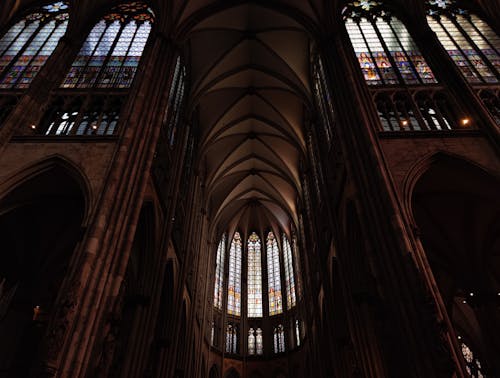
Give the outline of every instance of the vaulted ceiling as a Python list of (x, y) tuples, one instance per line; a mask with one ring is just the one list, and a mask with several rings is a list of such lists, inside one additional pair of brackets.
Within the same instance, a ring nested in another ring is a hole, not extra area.
[(251, 229), (264, 229), (271, 226), (288, 230), (290, 222), (297, 221), (297, 199), (301, 190), (299, 168), (299, 162), (304, 153), (304, 121), (310, 108), (309, 67), (309, 38), (301, 24), (289, 17), (258, 5), (247, 3), (218, 12), (202, 20), (191, 29), (188, 35), (191, 71), (191, 107), (199, 109), (201, 136), (200, 168), (206, 172), (206, 185), (211, 216), (215, 223), (224, 229), (237, 227), (245, 232)]

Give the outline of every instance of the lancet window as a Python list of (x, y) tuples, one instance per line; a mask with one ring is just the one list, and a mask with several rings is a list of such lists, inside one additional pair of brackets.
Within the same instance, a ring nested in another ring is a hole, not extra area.
[(225, 251), (226, 239), (226, 235), (224, 234), (221, 239), (218, 246), (217, 250), (216, 263), (215, 276), (214, 299), (214, 306), (219, 309), (222, 309), (223, 301), (223, 289), (224, 271)]
[(346, 27), (348, 32), (366, 82), (370, 85), (383, 85), (406, 84), (410, 85), (436, 83), (434, 75), (408, 31), (402, 22), (385, 8), (381, 2), (373, 0), (361, 0), (348, 3), (343, 13)]
[(285, 278), (285, 282), (287, 298), (287, 305), (289, 309), (295, 306), (296, 304), (295, 279), (294, 274), (292, 252), (290, 242), (285, 234), (283, 234), (283, 252), (284, 262)]
[(54, 3), (38, 7), (32, 10), (19, 21), (12, 26), (0, 39), (0, 89), (23, 89), (28, 87), (44, 65), (55, 49), (61, 37), (65, 34), (69, 17), (69, 6), (67, 1), (59, 1)]
[(100, 21), (94, 26), (79, 52), (62, 84), (62, 88), (129, 88), (134, 78), (154, 21), (153, 11), (144, 3), (138, 1), (118, 5)]
[[(214, 319), (221, 319), (225, 319), (224, 332), (219, 331), (226, 341), (225, 349), (227, 353), (235, 353), (233, 345), (238, 335), (238, 327), (242, 326), (243, 343), (247, 356), (259, 356), (264, 354), (264, 329), (276, 330), (280, 353), (285, 350), (284, 326), (285, 316), (285, 309), (293, 318), (298, 301), (298, 278), (299, 272), (298, 249), (295, 238), (290, 239), (281, 231), (282, 245), (273, 231), (268, 231), (264, 239), (256, 232), (250, 232), (244, 245), (242, 233), (235, 232), (229, 244), (225, 233), (221, 238), (215, 252), (214, 285)], [(290, 320), (288, 332), (291, 336), (291, 342), (294, 343), (295, 324)], [(286, 308), (283, 304), (284, 289), (286, 288)], [(228, 259), (225, 258), (225, 248), (228, 244)], [(206, 336), (217, 341), (217, 335)], [(223, 301), (227, 289), (227, 304)], [(270, 332), (271, 345), (274, 334)], [(218, 320), (215, 323), (215, 334), (217, 330)], [(246, 280), (242, 280), (242, 274), (246, 274)], [(262, 239), (266, 241), (263, 250)], [(268, 353), (273, 354), (272, 346)]]
[(429, 25), (437, 35), (441, 43), (467, 80), (472, 83), (497, 83), (500, 78), (500, 38), (489, 25), (476, 15), (461, 7), (459, 2), (452, 0), (427, 0), (427, 6), (428, 14), (427, 18)]
[(267, 239), (267, 258), (268, 280), (268, 291), (269, 311), (269, 315), (275, 315), (283, 312), (282, 301), (281, 281), (280, 266), (279, 251), (277, 242), (273, 232), (269, 232)]
[(248, 317), (262, 317), (263, 312), (262, 303), (262, 277), (261, 244), (260, 239), (256, 233), (252, 233), (249, 238), (248, 243), (248, 274), (247, 278), (248, 286), (248, 295), (247, 299), (248, 305)]
[(228, 297), (227, 310), (228, 314), (239, 316), (241, 313), (241, 269), (242, 247), (241, 236), (237, 231), (234, 235), (230, 250), (229, 261), (228, 290)]
[(234, 354), (238, 353), (238, 333), (237, 326), (234, 324), (228, 324), (226, 330), (226, 353)]
[(282, 325), (281, 324), (274, 328), (274, 353), (281, 353), (285, 352), (285, 345), (284, 330)]

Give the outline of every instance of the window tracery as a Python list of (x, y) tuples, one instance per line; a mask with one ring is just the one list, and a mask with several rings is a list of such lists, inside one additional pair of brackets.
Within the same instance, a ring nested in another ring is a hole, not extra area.
[(249, 329), (248, 344), (248, 354), (251, 355), (255, 355), (256, 350), (255, 347), (256, 347), (255, 330), (252, 328)]
[(427, 20), (429, 25), (436, 34), (441, 43), (467, 80), (472, 83), (498, 83), (500, 76), (500, 38), (490, 26), (476, 15), (461, 7), (459, 2), (452, 0), (427, 0), (427, 7), (428, 13)]
[(368, 85), (421, 84), (429, 84), (436, 83), (435, 77), (423, 56), (403, 23), (389, 12), (379, 1), (371, 0), (349, 2), (343, 12), (346, 27), (357, 57), (361, 69)]
[(472, 377), (477, 378), (481, 378), (485, 377), (483, 374), (483, 368), (480, 361), (476, 357), (473, 352), (468, 345), (462, 342), (461, 347), (462, 354), (466, 363), (466, 367), (468, 374)]
[(241, 312), (241, 267), (242, 249), (241, 236), (237, 231), (234, 235), (230, 250), (229, 265), (228, 288), (228, 296), (227, 313), (233, 315), (240, 316)]
[(40, 127), (36, 130), (38, 134), (47, 135), (55, 135), (60, 136), (65, 135), (108, 136), (113, 135), (116, 129), (119, 117), (120, 110), (124, 100), (123, 96), (104, 96), (84, 97), (80, 96), (58, 97), (51, 105), (42, 119)]
[(234, 354), (238, 353), (238, 335), (237, 326), (231, 323), (227, 325), (226, 332), (226, 353)]
[(248, 317), (262, 317), (263, 310), (262, 307), (262, 283), (261, 240), (255, 232), (250, 235), (248, 242), (248, 250), (247, 254), (248, 258), (248, 273), (247, 278), (248, 286), (247, 284), (248, 292), (247, 298), (248, 308)]
[(225, 254), (226, 236), (227, 235), (223, 234), (218, 246), (217, 250), (216, 263), (215, 275), (214, 298), (214, 306), (219, 309), (222, 309), (223, 301), (223, 292), (224, 268)]
[(118, 5), (98, 23), (94, 27), (88, 36), (72, 65), (61, 86), (63, 88), (130, 88), (154, 21), (153, 11), (144, 3), (138, 1)]
[(287, 297), (287, 302), (288, 310), (296, 305), (295, 278), (294, 276), (292, 252), (289, 240), (285, 234), (283, 234), (283, 253), (285, 273), (285, 282)]
[(55, 49), (61, 37), (65, 34), (68, 23), (69, 16), (68, 12), (69, 6), (67, 1), (60, 1), (37, 7), (10, 28), (0, 39), (0, 89), (23, 89), (28, 88), (34, 78), (39, 72)]
[(285, 348), (284, 331), (283, 327), (281, 324), (274, 328), (274, 353), (283, 353), (285, 352)]
[(170, 147), (174, 145), (180, 118), (182, 107), (184, 100), (185, 91), (186, 71), (185, 67), (182, 63), (180, 55), (177, 58), (170, 85), (170, 89), (167, 108), (165, 112), (163, 123), (166, 128), (167, 136)]
[(278, 245), (273, 232), (269, 232), (267, 239), (267, 257), (268, 279), (268, 291), (269, 311), (269, 315), (275, 315), (283, 312), (282, 301), (281, 281), (280, 266)]
[(256, 349), (257, 355), (263, 355), (263, 333), (261, 328), (257, 328), (256, 333)]

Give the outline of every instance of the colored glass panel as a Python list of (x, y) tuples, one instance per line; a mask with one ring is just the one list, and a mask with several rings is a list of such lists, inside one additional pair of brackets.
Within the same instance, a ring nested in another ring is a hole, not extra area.
[(68, 8), (67, 2), (58, 2), (37, 9), (12, 26), (0, 39), (0, 89), (17, 88), (22, 89), (28, 87), (55, 49), (60, 39), (66, 31), (68, 14), (63, 12)]
[(500, 76), (500, 39), (493, 29), (477, 16), (459, 7), (459, 2), (448, 0), (429, 0), (427, 4), (428, 8), (428, 24), (436, 34), (441, 43), (467, 80), (472, 83), (498, 83)]
[(223, 287), (224, 273), (225, 251), (226, 237), (224, 233), (218, 246), (217, 251), (216, 261), (215, 276), (214, 299), (214, 306), (219, 309), (222, 309), (223, 299)]
[(263, 334), (262, 329), (258, 328), (257, 327), (256, 334), (256, 349), (257, 355), (263, 355)]
[(256, 233), (252, 233), (249, 238), (247, 254), (248, 260), (247, 291), (248, 289), (247, 301), (248, 317), (262, 317), (262, 272), (261, 249), (261, 242)]
[(277, 242), (272, 232), (269, 232), (267, 239), (267, 258), (268, 280), (268, 289), (269, 311), (269, 315), (275, 315), (283, 312), (282, 303), (281, 278), (280, 272), (279, 251)]
[(97, 24), (89, 34), (71, 68), (61, 86), (65, 88), (129, 88), (134, 78), (142, 55), (151, 30), (151, 25), (154, 20), (152, 12), (144, 3), (138, 2), (126, 3), (116, 7)]
[(252, 328), (249, 329), (248, 344), (248, 354), (251, 355), (255, 355), (256, 351), (256, 345), (255, 330)]
[(283, 252), (285, 275), (285, 282), (287, 297), (287, 305), (289, 309), (295, 306), (296, 304), (295, 282), (293, 266), (292, 250), (288, 239), (284, 233), (283, 235)]
[(241, 313), (241, 269), (242, 247), (241, 238), (239, 233), (235, 233), (233, 240), (231, 244), (229, 260), (228, 290), (228, 297), (227, 310), (228, 314), (239, 316)]
[(347, 5), (344, 15), (346, 27), (365, 80), (370, 85), (393, 84), (409, 84), (436, 83), (435, 77), (406, 28), (396, 17), (392, 16), (385, 10), (380, 2), (372, 1), (355, 1)]

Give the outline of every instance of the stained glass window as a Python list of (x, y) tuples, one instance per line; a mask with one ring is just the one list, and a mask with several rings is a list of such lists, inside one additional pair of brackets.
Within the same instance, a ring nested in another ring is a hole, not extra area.
[(184, 65), (182, 64), (180, 56), (177, 58), (170, 85), (170, 89), (168, 103), (163, 122), (167, 131), (167, 137), (171, 146), (173, 146), (175, 142), (175, 138), (180, 118), (185, 92), (185, 86), (186, 70)]
[(225, 233), (218, 245), (217, 252), (216, 261), (215, 276), (214, 299), (214, 306), (219, 309), (222, 309), (223, 299), (223, 290), (224, 270), (225, 252), (226, 238)]
[(476, 357), (473, 352), (469, 347), (469, 346), (462, 342), (461, 345), (461, 351), (466, 363), (466, 367), (468, 374), (472, 377), (477, 378), (481, 378), (485, 377), (483, 374), (482, 367), (480, 361)]
[(242, 248), (242, 244), (240, 235), (237, 231), (234, 235), (230, 250), (229, 263), (228, 290), (228, 294), (227, 313), (233, 315), (240, 316), (241, 312), (241, 268)]
[(256, 333), (256, 349), (257, 355), (262, 355), (263, 353), (263, 333), (261, 328), (257, 328)]
[(295, 282), (293, 264), (292, 252), (290, 244), (287, 236), (283, 233), (283, 252), (284, 262), (285, 276), (285, 280), (287, 299), (288, 310), (296, 305)]
[(11, 27), (0, 39), (0, 88), (8, 89), (13, 88), (23, 89), (28, 87), (34, 78), (44, 65), (56, 47), (61, 37), (65, 34), (69, 18), (68, 11), (68, 2), (60, 1), (49, 5), (39, 7)]
[(248, 354), (251, 355), (255, 355), (256, 349), (256, 345), (255, 330), (252, 328), (249, 329), (248, 342)]
[(214, 346), (215, 346), (215, 322), (212, 322), (211, 325), (210, 342), (211, 345)]
[(370, 85), (417, 84), (437, 83), (435, 77), (405, 26), (385, 9), (379, 1), (371, 0), (349, 2), (344, 11), (345, 24), (355, 51), (361, 69), (366, 81)]
[(96, 24), (88, 36), (62, 84), (62, 88), (129, 88), (135, 75), (154, 20), (153, 11), (143, 2), (131, 2), (116, 6), (112, 11)]
[(314, 89), (317, 105), (320, 110), (322, 125), (323, 123), (323, 130), (329, 144), (332, 141), (333, 137), (333, 130), (335, 118), (332, 102), (330, 89), (326, 78), (323, 64), (321, 59), (318, 55), (314, 69), (315, 67), (314, 78)]
[(301, 299), (302, 281), (302, 276), (300, 262), (299, 249), (297, 240), (296, 236), (293, 236), (292, 242), (293, 256), (296, 275), (296, 287), (297, 297)]
[(285, 348), (284, 331), (283, 327), (281, 324), (277, 326), (279, 327), (274, 328), (274, 353), (281, 353), (285, 352)]
[(247, 280), (248, 284), (247, 286), (248, 294), (247, 298), (248, 304), (248, 317), (262, 317), (263, 310), (262, 307), (262, 271), (261, 248), (261, 241), (257, 234), (253, 231), (248, 240), (248, 249), (247, 253), (248, 259), (248, 271)]
[(467, 80), (472, 83), (497, 83), (500, 78), (500, 38), (491, 27), (478, 17), (459, 7), (459, 3), (453, 0), (427, 0), (428, 14), (427, 18), (429, 25), (436, 34), (441, 43)]
[(268, 280), (268, 289), (269, 311), (269, 315), (275, 315), (283, 312), (282, 303), (281, 280), (280, 270), (279, 251), (277, 242), (273, 232), (269, 232), (267, 239), (267, 258)]
[(226, 353), (230, 353), (235, 354), (238, 352), (238, 347), (237, 349), (238, 344), (237, 327), (235, 324), (229, 324), (227, 325), (226, 334)]
[(300, 324), (299, 320), (295, 320), (295, 329), (296, 343), (297, 347), (301, 345), (300, 330)]

